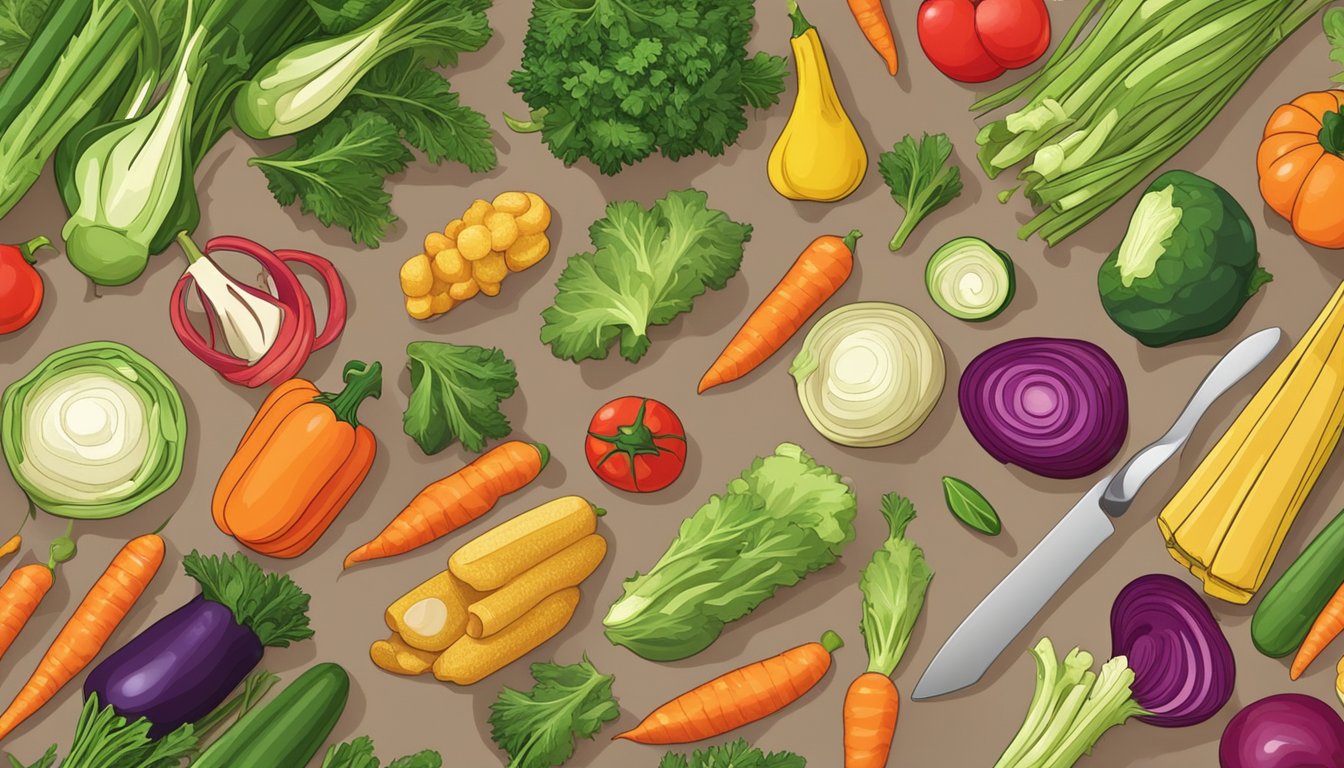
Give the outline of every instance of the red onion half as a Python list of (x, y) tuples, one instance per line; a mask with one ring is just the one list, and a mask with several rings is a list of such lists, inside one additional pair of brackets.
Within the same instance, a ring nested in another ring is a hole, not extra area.
[(1080, 339), (1024, 338), (997, 345), (980, 354), (968, 365), (959, 385), (959, 407), (973, 437), (996, 459), (1046, 477), (1066, 479), (1087, 476), (1105, 466), (1117, 454), (1124, 441), (1128, 425), (1127, 391), (1124, 380), (1113, 359), (1100, 347)]
[(1124, 655), (1136, 678), (1130, 690), (1134, 700), (1151, 714), (1138, 719), (1161, 727), (1183, 727), (1203, 722), (1218, 712), (1231, 697), (1237, 672), (1232, 649), (1207, 605), (1194, 590), (1178, 578), (1162, 574), (1150, 574), (1131, 581), (1116, 598), (1111, 613), (1112, 656)]

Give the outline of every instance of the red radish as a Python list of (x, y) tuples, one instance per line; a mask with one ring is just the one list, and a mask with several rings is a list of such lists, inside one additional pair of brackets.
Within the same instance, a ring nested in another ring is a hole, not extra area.
[(1048, 48), (1051, 35), (1050, 18), (1043, 0), (925, 0), (920, 9), (917, 28), (921, 46), (929, 59), (942, 73), (955, 80), (972, 83), (992, 80), (1007, 70), (1024, 67), (1036, 61)]
[(0, 335), (14, 332), (26, 326), (36, 315), (44, 298), (44, 286), (41, 276), (34, 268), (33, 251), (50, 245), (50, 241), (43, 236), (18, 245), (0, 245)]

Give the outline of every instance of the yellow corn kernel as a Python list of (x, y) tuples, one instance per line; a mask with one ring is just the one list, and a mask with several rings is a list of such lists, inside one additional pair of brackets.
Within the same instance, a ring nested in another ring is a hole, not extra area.
[(403, 294), (409, 297), (416, 297), (423, 296), (429, 293), (433, 284), (433, 276), (429, 258), (423, 254), (418, 254), (404, 263), (400, 271), (400, 282)]
[(431, 299), (431, 312), (436, 315), (445, 313), (449, 311), (454, 307), (456, 303), (446, 289), (444, 292), (434, 294)]
[(479, 283), (499, 283), (508, 275), (508, 269), (503, 255), (493, 252), (485, 257), (472, 263), (472, 277)]
[(475, 225), (481, 224), (486, 216), (494, 210), (492, 205), (488, 202), (482, 199), (476, 199), (464, 213), (461, 219), (467, 227)]
[(506, 213), (495, 212), (488, 215), (483, 223), (490, 232), (493, 251), (503, 252), (515, 242), (519, 235), (518, 228), (514, 216)]
[(481, 294), (492, 297), (498, 295), (500, 291), (500, 283), (483, 282), (478, 280), (477, 282)]
[(539, 195), (530, 192), (526, 193), (531, 204), (527, 211), (516, 217), (516, 223), (520, 234), (536, 234), (544, 232), (551, 222), (551, 211), (546, 202)]
[(441, 232), (430, 232), (425, 238), (423, 243), (424, 247), (424, 253), (431, 258), (438, 253), (446, 248), (453, 247), (453, 241)]
[(460, 282), (471, 276), (470, 265), (454, 247), (439, 252), (434, 258), (432, 265), (432, 269), (435, 279), (448, 283)]
[(477, 224), (466, 227), (459, 235), (457, 241), (457, 249), (462, 256), (471, 262), (485, 257), (492, 251), (491, 233), (484, 225)]
[(515, 216), (524, 213), (532, 205), (525, 192), (503, 192), (493, 199), (492, 205), (496, 211), (510, 214)]
[(550, 247), (549, 240), (544, 233), (521, 235), (514, 244), (505, 252), (505, 260), (508, 270), (516, 272), (521, 271), (534, 265), (540, 261), (549, 253)]
[(470, 299), (476, 295), (479, 291), (479, 285), (474, 279), (468, 278), (467, 280), (453, 284), (449, 290), (450, 297), (456, 301), (465, 301)]
[(432, 301), (429, 296), (422, 296), (418, 297), (408, 297), (405, 302), (406, 310), (409, 316), (418, 320), (423, 320), (428, 318), (433, 314), (431, 307)]
[(444, 229), (444, 235), (451, 240), (455, 241), (457, 236), (466, 225), (462, 219), (454, 219), (447, 224)]

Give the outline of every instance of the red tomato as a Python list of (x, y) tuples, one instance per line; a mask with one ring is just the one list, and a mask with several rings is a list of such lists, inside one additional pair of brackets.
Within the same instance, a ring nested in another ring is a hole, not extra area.
[(33, 251), (50, 244), (46, 238), (36, 238), (22, 245), (0, 245), (0, 334), (12, 333), (24, 327), (36, 316), (44, 297), (44, 286), (41, 276), (33, 267)]
[(613, 400), (601, 407), (592, 418), (585, 444), (588, 463), (601, 480), (618, 489), (635, 492), (652, 492), (666, 487), (678, 478), (684, 468), (687, 446), (684, 428), (676, 414), (661, 402), (646, 398), (627, 396)]
[(1051, 35), (1050, 18), (1043, 0), (925, 0), (919, 10), (917, 30), (921, 46), (929, 59), (942, 73), (955, 80), (972, 83), (992, 80), (1007, 70), (1024, 67), (1036, 61), (1048, 48)]

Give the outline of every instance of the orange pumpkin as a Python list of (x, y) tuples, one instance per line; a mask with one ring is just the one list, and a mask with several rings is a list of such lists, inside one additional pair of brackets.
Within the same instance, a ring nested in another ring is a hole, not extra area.
[(357, 422), (357, 410), (364, 399), (381, 394), (381, 365), (354, 361), (347, 364), (344, 372), (345, 388), (339, 393), (321, 393), (312, 382), (295, 378), (279, 384), (263, 402), (219, 480), (211, 503), (215, 525), (253, 551), (274, 557), (291, 558), (305, 553), (322, 535), (362, 483), (374, 460), (377, 445), (372, 432)]
[(1297, 235), (1307, 243), (1326, 248), (1344, 248), (1344, 114), (1344, 89), (1307, 93), (1276, 109), (1267, 124), (1257, 156), (1260, 190), (1265, 201), (1272, 209), (1291, 222)]

